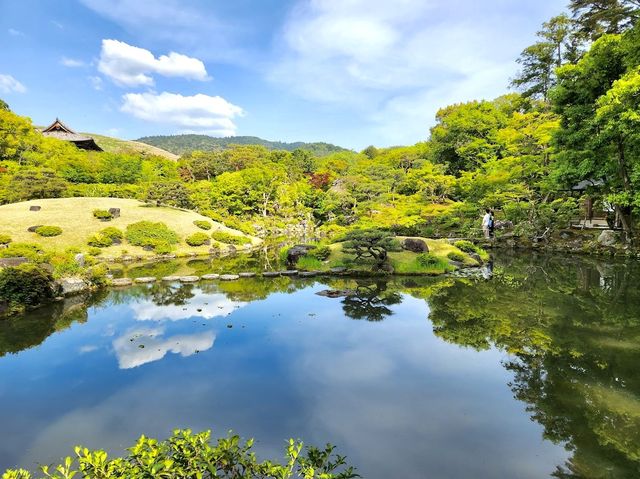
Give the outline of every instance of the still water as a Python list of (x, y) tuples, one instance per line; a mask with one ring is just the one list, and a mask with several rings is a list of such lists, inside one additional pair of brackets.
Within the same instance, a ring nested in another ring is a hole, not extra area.
[[(255, 437), (259, 456), (280, 458), (286, 437), (299, 438), (310, 444), (334, 443), (365, 478), (640, 478), (640, 268), (634, 263), (610, 263), (587, 259), (525, 256), (498, 256), (491, 278), (395, 278), (388, 280), (321, 279), (311, 280), (280, 278), (201, 283), (197, 285), (155, 284), (105, 292), (89, 298), (75, 298), (14, 320), (0, 322), (0, 469), (19, 466), (32, 469), (71, 453), (75, 443), (120, 453), (141, 434), (163, 438), (175, 428), (213, 429), (215, 437), (231, 429), (245, 437)], [(215, 270), (217, 263), (196, 262), (131, 269), (133, 275)], [(329, 298), (315, 294), (328, 288), (353, 291), (349, 297)]]

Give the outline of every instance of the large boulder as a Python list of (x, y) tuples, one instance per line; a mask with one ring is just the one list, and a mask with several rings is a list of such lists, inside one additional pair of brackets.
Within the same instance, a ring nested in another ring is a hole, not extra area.
[(64, 278), (57, 281), (57, 285), (62, 295), (65, 296), (72, 295), (84, 292), (90, 289), (90, 284), (85, 280), (81, 278)]
[(8, 258), (0, 258), (0, 267), (14, 267), (28, 262), (28, 259), (25, 257), (10, 257)]
[(314, 247), (309, 245), (305, 245), (301, 244), (302, 245), (296, 245), (290, 248), (287, 253), (287, 260), (288, 264), (293, 265), (297, 263), (298, 259), (306, 255), (310, 251), (314, 249)]
[(403, 249), (416, 253), (424, 253), (429, 251), (428, 246), (424, 240), (416, 238), (407, 238), (402, 241), (402, 245)]
[(120, 208), (109, 208), (108, 212), (111, 214), (112, 218), (119, 218), (120, 216)]
[(600, 245), (604, 246), (609, 247), (613, 246), (617, 244), (619, 240), (619, 236), (615, 231), (611, 230), (604, 230), (599, 236), (597, 241)]

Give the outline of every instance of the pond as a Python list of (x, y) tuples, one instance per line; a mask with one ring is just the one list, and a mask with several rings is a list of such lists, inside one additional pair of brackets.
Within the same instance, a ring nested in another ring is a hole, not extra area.
[[(640, 267), (634, 263), (614, 263), (585, 258), (498, 255), (491, 276), (472, 278), (311, 279), (259, 278), (188, 285), (159, 283), (103, 292), (88, 298), (75, 298), (0, 324), (0, 470), (17, 466), (35, 469), (39, 460), (48, 464), (71, 452), (76, 443), (120, 453), (141, 434), (164, 438), (175, 428), (213, 429), (215, 437), (231, 429), (245, 437), (255, 437), (259, 456), (280, 458), (285, 438), (293, 437), (318, 446), (331, 441), (366, 478), (628, 478), (640, 476)], [(324, 290), (351, 291), (349, 297), (331, 298), (316, 294)], [(189, 264), (164, 264), (161, 270), (188, 272)], [(202, 274), (209, 266), (200, 263), (190, 266)]]

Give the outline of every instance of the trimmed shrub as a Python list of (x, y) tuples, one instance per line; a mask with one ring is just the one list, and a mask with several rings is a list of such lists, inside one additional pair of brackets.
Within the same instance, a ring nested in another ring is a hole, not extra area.
[(189, 236), (185, 239), (186, 243), (191, 246), (201, 246), (210, 243), (210, 238), (206, 233), (198, 232)]
[(307, 255), (312, 257), (320, 261), (324, 261), (325, 260), (330, 256), (331, 252), (331, 248), (329, 246), (323, 245), (325, 246), (319, 246), (311, 250)]
[(196, 220), (192, 223), (196, 226), (201, 229), (205, 230), (209, 230), (212, 228), (212, 224), (210, 222), (203, 220)]
[(100, 220), (107, 221), (111, 220), (114, 216), (107, 210), (100, 209), (97, 209), (93, 210), (93, 216), (98, 219)]
[(459, 240), (454, 243), (454, 246), (461, 250), (462, 251), (468, 253), (476, 253), (478, 249), (472, 242), (465, 240)]
[(7, 245), (12, 241), (11, 237), (5, 234), (0, 234), (0, 245)]
[(0, 249), (0, 257), (23, 257), (27, 258), (31, 261), (40, 262), (46, 261), (47, 257), (41, 247), (37, 245), (26, 243), (10, 243), (7, 248)]
[(419, 264), (425, 267), (434, 267), (440, 265), (443, 261), (442, 259), (435, 255), (431, 253), (422, 253), (417, 256), (417, 260)]
[(100, 248), (98, 247), (90, 247), (87, 252), (91, 256), (99, 256), (102, 252)]
[(115, 227), (107, 227), (100, 231), (101, 235), (111, 239), (112, 241), (115, 240), (122, 240), (124, 237), (124, 233), (119, 229)]
[(458, 262), (464, 262), (466, 258), (466, 257), (463, 253), (455, 251), (452, 251), (447, 254), (447, 258), (453, 261)]
[(99, 234), (90, 237), (87, 242), (88, 246), (99, 248), (103, 248), (108, 247), (113, 245), (113, 240), (106, 236)]
[(0, 298), (7, 302), (11, 308), (23, 308), (34, 307), (54, 298), (54, 292), (52, 287), (53, 277), (46, 269), (34, 264), (27, 263), (14, 267), (8, 267), (0, 270)]
[(211, 237), (218, 242), (235, 245), (242, 245), (246, 244), (251, 243), (251, 240), (243, 236), (239, 236), (235, 235), (222, 231), (216, 231), (212, 233)]
[(53, 237), (62, 234), (62, 228), (55, 226), (51, 226), (43, 225), (36, 228), (35, 233), (43, 237)]
[(162, 245), (172, 245), (178, 243), (178, 236), (175, 232), (168, 228), (166, 224), (159, 222), (140, 221), (127, 226), (125, 237), (132, 245), (144, 247), (146, 246), (154, 248), (157, 252), (157, 248)]
[(158, 244), (154, 249), (155, 253), (160, 254), (162, 255), (171, 253), (173, 251), (173, 247), (171, 245), (167, 244)]

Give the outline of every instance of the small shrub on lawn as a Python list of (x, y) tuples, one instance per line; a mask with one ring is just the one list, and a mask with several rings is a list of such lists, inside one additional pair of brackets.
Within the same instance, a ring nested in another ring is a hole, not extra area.
[(51, 226), (43, 225), (36, 228), (35, 233), (43, 237), (54, 237), (62, 234), (62, 228), (55, 226)]
[(12, 241), (11, 237), (5, 234), (0, 234), (0, 245), (8, 245)]
[(39, 245), (37, 245), (26, 243), (10, 243), (7, 248), (0, 249), (0, 257), (24, 257), (34, 262), (42, 262), (47, 261), (48, 257)]
[(467, 240), (459, 240), (454, 243), (454, 246), (466, 253), (473, 253), (477, 252), (477, 248), (476, 245), (471, 242)]
[(88, 239), (87, 244), (92, 247), (99, 248), (105, 248), (113, 245), (113, 240), (107, 236), (104, 236), (100, 234), (96, 234)]
[(212, 224), (208, 221), (202, 220), (196, 220), (192, 223), (196, 226), (201, 229), (205, 230), (209, 230), (212, 228)]
[(162, 255), (169, 254), (173, 251), (173, 247), (171, 245), (162, 243), (164, 244), (160, 244), (156, 245), (154, 249), (155, 253)]
[(102, 252), (100, 248), (98, 247), (90, 247), (87, 252), (90, 256), (99, 256)]
[(93, 216), (98, 219), (100, 220), (107, 221), (111, 220), (114, 216), (107, 210), (100, 209), (97, 209), (93, 210)]
[(319, 246), (313, 249), (314, 250), (309, 251), (308, 256), (315, 258), (320, 261), (324, 261), (325, 260), (330, 256), (331, 252), (331, 248), (327, 246)]
[(299, 258), (296, 264), (296, 268), (302, 270), (308, 271), (312, 271), (320, 269), (324, 266), (321, 260), (308, 254)]
[(10, 308), (17, 309), (21, 309), (36, 306), (50, 300), (54, 297), (54, 292), (52, 286), (53, 277), (48, 271), (37, 265), (28, 263), (14, 267), (8, 267), (0, 270), (0, 297), (9, 304)]
[(212, 238), (217, 241), (223, 243), (235, 245), (242, 245), (247, 244), (251, 242), (247, 237), (234, 235), (223, 231), (217, 231), (212, 233)]
[(447, 254), (447, 258), (453, 261), (458, 262), (464, 262), (466, 258), (466, 257), (463, 253), (455, 251), (452, 251)]
[(427, 268), (432, 267), (436, 267), (440, 265), (445, 262), (441, 258), (431, 253), (422, 253), (417, 256), (417, 260), (420, 265)]
[(175, 232), (168, 228), (166, 224), (159, 222), (140, 221), (127, 226), (125, 235), (127, 240), (133, 245), (142, 247), (149, 246), (153, 248), (157, 253), (157, 248), (162, 245), (173, 245), (179, 242), (178, 236)]
[(112, 240), (122, 240), (124, 237), (124, 233), (119, 229), (115, 227), (107, 227), (100, 231), (100, 234), (111, 239)]
[(209, 236), (205, 233), (201, 232), (197, 232), (189, 236), (185, 239), (186, 243), (191, 246), (201, 246), (210, 242)]

